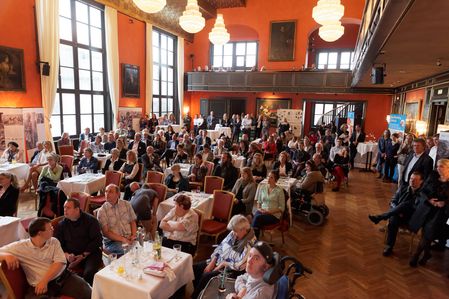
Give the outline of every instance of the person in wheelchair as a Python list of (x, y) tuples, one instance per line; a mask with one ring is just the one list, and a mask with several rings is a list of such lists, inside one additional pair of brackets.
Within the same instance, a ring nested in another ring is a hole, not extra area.
[(271, 285), (264, 281), (264, 275), (268, 270), (274, 266), (276, 260), (271, 247), (266, 243), (258, 240), (250, 250), (248, 259), (246, 265), (246, 273), (238, 276), (235, 282), (235, 289), (236, 293), (232, 293), (227, 295), (226, 299), (270, 299), (274, 297), (275, 290), (274, 285)]
[(292, 196), (292, 204), (295, 208), (299, 208), (300, 205), (304, 203), (309, 204), (311, 203), (311, 196), (315, 191), (318, 183), (324, 183), (324, 178), (321, 172), (317, 167), (315, 163), (311, 159), (305, 163), (306, 175), (293, 187), (291, 192)]
[(333, 161), (332, 169), (332, 173), (335, 177), (336, 182), (336, 186), (331, 190), (334, 192), (338, 192), (340, 188), (342, 182), (348, 177), (349, 171), (349, 156), (348, 151), (346, 147), (343, 147), (336, 153), (334, 158)]

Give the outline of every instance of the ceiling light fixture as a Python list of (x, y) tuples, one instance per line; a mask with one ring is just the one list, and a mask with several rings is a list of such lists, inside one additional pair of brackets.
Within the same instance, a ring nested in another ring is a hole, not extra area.
[(324, 25), (319, 28), (319, 35), (324, 41), (329, 42), (333, 42), (339, 39), (344, 33), (344, 27), (342, 26), (340, 21), (335, 21), (335, 22)]
[(227, 43), (230, 39), (230, 35), (225, 27), (223, 16), (222, 14), (217, 14), (217, 18), (214, 26), (209, 34), (209, 40), (215, 45), (223, 45)]
[(313, 8), (312, 15), (313, 19), (320, 25), (324, 25), (338, 21), (343, 17), (344, 13), (344, 6), (340, 4), (340, 0), (318, 0), (317, 5)]
[(166, 0), (133, 0), (134, 3), (138, 8), (147, 13), (156, 13), (160, 11), (164, 8), (166, 4)]
[(184, 30), (190, 33), (196, 33), (200, 31), (204, 28), (205, 24), (205, 20), (201, 13), (200, 14), (199, 7), (197, 1), (198, 0), (188, 0), (188, 2), (185, 10), (179, 20), (179, 23), (183, 30)]

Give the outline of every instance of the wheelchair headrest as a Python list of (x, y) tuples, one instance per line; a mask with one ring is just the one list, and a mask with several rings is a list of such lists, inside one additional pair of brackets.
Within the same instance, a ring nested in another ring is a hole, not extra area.
[(279, 253), (275, 252), (273, 254), (273, 258), (274, 262), (272, 267), (265, 272), (263, 276), (263, 280), (267, 283), (271, 285), (275, 284), (282, 276), (283, 274), (282, 264), (280, 262), (280, 257)]

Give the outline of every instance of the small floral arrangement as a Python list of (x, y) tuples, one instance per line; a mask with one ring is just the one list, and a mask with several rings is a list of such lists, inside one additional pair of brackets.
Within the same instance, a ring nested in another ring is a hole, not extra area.
[(267, 115), (269, 111), (267, 106), (266, 108), (264, 105), (261, 105), (259, 109), (261, 114), (266, 115)]

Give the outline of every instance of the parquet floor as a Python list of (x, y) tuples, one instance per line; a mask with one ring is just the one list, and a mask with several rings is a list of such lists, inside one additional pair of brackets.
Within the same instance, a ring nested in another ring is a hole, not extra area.
[[(386, 184), (376, 180), (374, 174), (362, 173), (354, 169), (350, 175), (350, 183), (348, 188), (344, 188), (338, 193), (330, 192), (330, 186), (326, 188), (326, 203), (330, 209), (330, 214), (323, 226), (315, 227), (307, 223), (305, 218), (294, 216), (294, 225), (286, 235), (286, 243), (282, 245), (280, 235), (274, 234), (275, 249), (283, 255), (293, 255), (313, 270), (313, 274), (297, 281), (296, 289), (308, 299), (321, 298), (449, 298), (449, 250), (442, 252), (434, 252), (426, 267), (410, 268), (408, 264), (410, 237), (400, 233), (393, 256), (387, 258), (382, 256), (384, 233), (379, 231), (382, 225), (374, 225), (368, 220), (367, 215), (382, 212), (387, 208), (391, 196), (395, 189), (394, 184)], [(34, 215), (34, 201), (30, 195), (25, 195), (19, 207), (19, 217)], [(211, 253), (211, 239), (202, 239), (197, 261), (205, 258)]]

